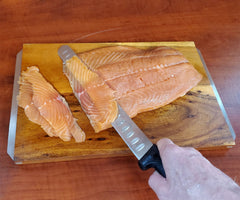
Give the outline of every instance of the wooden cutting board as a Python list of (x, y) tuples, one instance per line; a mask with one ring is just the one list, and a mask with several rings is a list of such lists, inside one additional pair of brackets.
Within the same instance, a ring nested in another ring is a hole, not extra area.
[[(9, 130), (8, 153), (16, 164), (47, 162), (115, 156), (131, 155), (131, 152), (113, 128), (108, 129), (99, 133), (95, 133), (73, 93), (69, 83), (62, 71), (62, 62), (57, 53), (58, 49), (62, 44), (24, 44), (22, 52), (18, 56), (16, 67), (12, 107)], [(139, 114), (132, 120), (138, 125), (155, 144), (159, 139), (166, 137), (171, 139), (177, 144), (181, 146), (190, 146), (199, 149), (229, 147), (235, 144), (235, 136), (215, 87), (211, 80), (206, 67), (204, 67), (198, 52), (193, 42), (142, 42), (140, 43), (81, 43), (67, 44), (77, 53), (100, 47), (114, 45), (123, 45), (134, 46), (140, 48), (146, 48), (158, 46), (170, 46), (177, 49), (184, 54), (184, 55), (203, 76), (202, 81), (184, 96), (176, 100), (168, 105), (153, 111), (146, 112)], [(28, 120), (22, 108), (16, 106), (16, 96), (18, 93), (18, 81), (20, 72), (33, 65), (38, 66), (42, 74), (57, 90), (66, 99), (75, 118), (77, 118), (79, 126), (86, 132), (86, 142), (82, 143), (75, 143), (73, 139), (69, 142), (64, 142), (58, 138), (50, 137), (37, 125)]]

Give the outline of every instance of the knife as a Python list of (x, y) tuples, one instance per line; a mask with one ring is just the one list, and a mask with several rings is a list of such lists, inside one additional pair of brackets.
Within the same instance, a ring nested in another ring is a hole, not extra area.
[[(164, 177), (166, 178), (165, 170), (164, 170), (161, 158), (157, 146), (151, 142), (143, 132), (133, 121), (121, 107), (118, 103), (118, 113), (117, 117), (114, 122), (111, 123), (113, 127), (118, 133), (138, 160), (139, 167), (143, 170), (146, 170), (150, 168), (155, 168), (156, 171)], [(77, 56), (75, 52), (67, 45), (62, 45), (58, 50), (58, 54), (64, 63), (69, 59), (73, 57), (73, 56)]]
[(138, 160), (139, 167), (143, 170), (146, 170), (150, 168), (155, 168), (155, 170), (159, 172), (162, 176), (166, 178), (165, 170), (164, 170), (162, 162), (157, 146), (150, 141), (143, 132), (133, 121), (121, 107), (118, 103), (118, 115), (114, 122), (112, 122), (112, 125), (127, 145)]

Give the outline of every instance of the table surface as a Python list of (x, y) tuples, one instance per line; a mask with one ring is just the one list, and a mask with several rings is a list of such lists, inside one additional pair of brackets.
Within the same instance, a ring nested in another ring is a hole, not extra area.
[(240, 65), (240, 0), (214, 0), (205, 1), (175, 0), (152, 0), (116, 1), (112, 0), (99, 1), (93, 0), (81, 1), (7, 1), (0, 1), (0, 65), (1, 69), (0, 76), (1, 91), (0, 106), (0, 199), (9, 200), (21, 199), (28, 200), (76, 200), (89, 199), (93, 200), (124, 199), (152, 200), (157, 198), (148, 185), (148, 179), (153, 170), (141, 171), (138, 167), (136, 160), (133, 156), (92, 159), (74, 161), (38, 164), (32, 164), (19, 166), (14, 164), (7, 154), (7, 143), (16, 55), (21, 50), (23, 43), (58, 43), (81, 42), (134, 42), (157, 41), (194, 41), (197, 47), (201, 50), (236, 134), (236, 145), (231, 149), (203, 151), (200, 152), (216, 166), (240, 184), (240, 125), (239, 121), (240, 115)]

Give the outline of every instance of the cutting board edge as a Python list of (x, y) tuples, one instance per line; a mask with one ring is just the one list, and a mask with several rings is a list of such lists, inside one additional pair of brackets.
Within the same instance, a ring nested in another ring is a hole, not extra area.
[(17, 117), (18, 109), (17, 100), (17, 96), (19, 88), (18, 79), (20, 75), (21, 71), (22, 56), (23, 50), (20, 50), (16, 57), (15, 73), (14, 78), (13, 90), (12, 99), (11, 110), (9, 126), (8, 138), (7, 151), (8, 155), (14, 160), (15, 143), (16, 135)]
[[(13, 159), (14, 163), (17, 165), (33, 164), (46, 163), (62, 162), (67, 161), (75, 161), (87, 159), (93, 159), (110, 158), (123, 157), (130, 156), (134, 157), (134, 156), (131, 151), (127, 148), (126, 150), (120, 153), (118, 151), (116, 155), (116, 152), (108, 154), (82, 156), (77, 156), (71, 157), (65, 158), (67, 157), (49, 158), (44, 159), (28, 160), (17, 160)], [(223, 146), (217, 146), (205, 147), (195, 148), (199, 151), (218, 150), (222, 149), (223, 150), (231, 148), (235, 145), (235, 141), (224, 144)]]
[(164, 46), (168, 46), (175, 47), (173, 46), (186, 47), (196, 47), (195, 42), (193, 41), (166, 41), (162, 42), (106, 42), (94, 43), (96, 42), (90, 43), (25, 43), (24, 42), (23, 47), (29, 45), (45, 45), (49, 44), (58, 45), (95, 45), (95, 44), (107, 46), (105, 45), (124, 45), (140, 47), (143, 46), (147, 47), (156, 46), (160, 46), (160, 45)]
[(209, 81), (210, 79), (211, 86), (215, 95), (216, 98), (221, 111), (222, 111), (223, 116), (226, 122), (230, 132), (233, 138), (234, 141), (236, 139), (236, 135), (234, 130), (232, 126), (226, 111), (222, 101), (216, 87), (214, 82), (209, 71), (207, 67), (204, 59), (202, 55), (200, 50), (197, 48), (196, 47), (199, 56), (202, 62), (204, 68), (207, 74)]

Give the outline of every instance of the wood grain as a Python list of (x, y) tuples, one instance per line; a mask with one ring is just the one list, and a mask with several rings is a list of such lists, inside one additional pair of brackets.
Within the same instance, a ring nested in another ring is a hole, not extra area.
[(1, 91), (0, 106), (0, 199), (9, 200), (21, 199), (28, 200), (66, 200), (82, 200), (86, 199), (97, 200), (127, 199), (136, 200), (157, 200), (156, 196), (146, 183), (152, 170), (143, 172), (137, 167), (136, 159), (132, 156), (114, 158), (88, 159), (75, 161), (25, 165), (21, 166), (15, 165), (6, 152), (7, 146), (8, 132), (16, 55), (25, 43), (55, 43), (86, 42), (133, 42), (166, 41), (194, 41), (197, 47), (201, 50), (220, 95), (236, 134), (236, 145), (232, 148), (227, 150), (217, 149), (209, 151), (201, 151), (213, 164), (239, 183), (240, 175), (240, 146), (239, 138), (240, 128), (239, 119), (240, 113), (239, 98), (240, 72), (239, 68), (240, 58), (240, 20), (240, 2), (236, 0), (229, 1), (225, 0), (194, 1), (184, 0), (162, 0), (156, 1), (152, 0), (114, 1), (98, 1), (94, 0), (84, 1), (38, 1), (24, 0), (20, 2), (4, 0), (0, 2), (0, 37), (1, 41), (0, 50), (0, 65), (1, 69), (0, 76)]
[[(11, 146), (14, 152), (14, 161), (18, 164), (47, 162), (94, 158), (101, 157), (110, 157), (131, 155), (131, 152), (113, 128), (102, 131), (99, 133), (95, 133), (89, 121), (78, 102), (73, 93), (69, 83), (62, 71), (62, 62), (57, 53), (58, 49), (62, 44), (23, 44), (23, 50), (21, 71), (26, 70), (30, 66), (38, 66), (40, 71), (43, 75), (56, 89), (59, 93), (65, 97), (75, 118), (77, 119), (80, 126), (86, 133), (86, 141), (80, 144), (72, 140), (66, 143), (58, 138), (51, 138), (36, 124), (28, 120), (23, 109), (19, 107), (17, 117), (15, 149)], [(142, 113), (136, 116), (134, 120), (138, 125), (154, 143), (165, 137), (170, 138), (177, 144), (181, 146), (189, 146), (201, 149), (225, 147), (231, 146), (235, 144), (233, 136), (228, 127), (218, 103), (212, 87), (206, 73), (195, 46), (193, 42), (155, 42), (143, 43), (83, 43), (67, 44), (76, 52), (82, 52), (105, 46), (119, 45), (134, 46), (140, 48), (151, 48), (165, 45), (178, 49), (203, 76), (201, 82), (183, 97), (179, 98), (170, 104), (161, 108), (151, 111)]]

